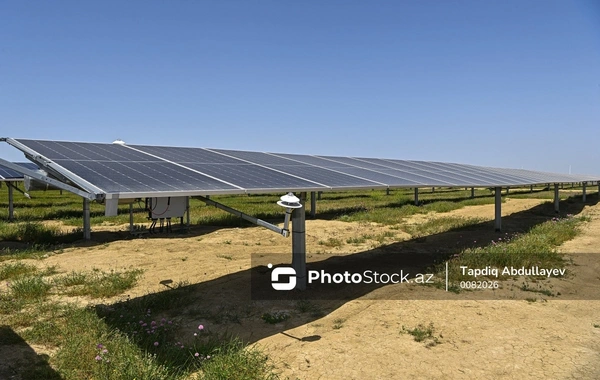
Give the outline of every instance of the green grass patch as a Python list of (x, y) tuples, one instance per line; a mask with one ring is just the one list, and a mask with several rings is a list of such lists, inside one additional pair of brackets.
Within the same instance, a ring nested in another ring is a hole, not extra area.
[(479, 218), (448, 217), (447, 217), (443, 217), (437, 218), (430, 219), (422, 223), (408, 226), (404, 228), (413, 238), (442, 233), (454, 229), (456, 229), (474, 225), (484, 222), (484, 220)]
[(17, 261), (17, 262), (6, 264), (0, 265), (0, 280), (5, 280), (34, 274), (37, 271), (37, 267), (33, 265), (24, 263)]
[(277, 311), (272, 313), (268, 312), (264, 313), (261, 317), (265, 322), (265, 323), (272, 324), (277, 324), (289, 319), (291, 317), (288, 312), (281, 311)]
[(52, 286), (39, 275), (37, 276), (30, 276), (18, 278), (11, 282), (9, 286), (11, 294), (14, 298), (28, 300), (37, 300), (45, 298), (49, 293)]
[(67, 288), (64, 293), (70, 296), (88, 296), (92, 298), (104, 298), (118, 295), (135, 286), (143, 271), (138, 269), (121, 272), (115, 271), (105, 272), (96, 269), (90, 272), (72, 272), (62, 277), (55, 279), (56, 284)]
[(320, 245), (332, 248), (335, 247), (339, 247), (343, 245), (343, 243), (340, 239), (334, 238), (329, 238), (326, 240), (321, 240), (317, 243)]
[(410, 334), (416, 342), (425, 342), (427, 348), (432, 347), (442, 342), (439, 339), (443, 336), (439, 335), (437, 336), (433, 333), (436, 331), (432, 322), (426, 326), (422, 324), (417, 325), (416, 327), (411, 329), (404, 326), (402, 326), (401, 333)]
[(489, 267), (501, 269), (508, 266), (517, 267), (527, 267), (538, 266), (548, 268), (563, 268), (565, 264), (562, 254), (556, 248), (563, 243), (575, 237), (579, 231), (579, 226), (589, 219), (582, 217), (575, 217), (559, 218), (555, 217), (548, 221), (533, 227), (527, 233), (510, 236), (507, 234), (494, 240), (486, 246), (465, 249), (449, 261), (449, 276), (452, 281), (470, 280), (474, 277), (462, 273), (461, 266), (466, 266), (470, 268), (482, 268)]

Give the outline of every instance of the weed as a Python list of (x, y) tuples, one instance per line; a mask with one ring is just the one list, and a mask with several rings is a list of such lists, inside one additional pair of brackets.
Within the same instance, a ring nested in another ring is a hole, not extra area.
[(0, 266), (0, 280), (3, 280), (15, 278), (23, 276), (31, 275), (37, 272), (37, 268), (33, 265), (20, 262), (13, 263), (5, 264)]
[(549, 297), (554, 297), (556, 296), (561, 294), (559, 293), (554, 293), (548, 289), (543, 289), (538, 286), (538, 288), (534, 288), (529, 285), (529, 284), (530, 283), (524, 282), (522, 286), (519, 288), (523, 291), (540, 293)]
[(68, 288), (65, 293), (71, 296), (89, 296), (93, 298), (98, 298), (111, 297), (120, 294), (134, 286), (143, 272), (142, 270), (133, 270), (122, 272), (110, 271), (112, 272), (104, 272), (96, 270), (88, 273), (78, 272), (72, 272), (65, 276), (55, 280), (56, 284), (64, 286)]
[(340, 318), (338, 318), (333, 321), (333, 329), (337, 330), (342, 328), (344, 323), (346, 322), (346, 319)]
[(343, 245), (343, 243), (340, 239), (334, 238), (328, 238), (326, 241), (322, 240), (318, 242), (319, 245), (323, 245), (324, 246), (333, 248), (334, 247), (339, 247)]
[(51, 285), (45, 281), (40, 275), (36, 276), (32, 276), (19, 278), (11, 282), (9, 286), (10, 290), (15, 298), (21, 298), (27, 300), (41, 299), (46, 297), (50, 291)]
[(441, 343), (440, 338), (442, 337), (440, 333), (439, 337), (434, 335), (435, 329), (432, 322), (426, 326), (422, 324), (417, 325), (417, 328), (409, 329), (402, 325), (402, 329), (401, 333), (405, 333), (411, 335), (416, 342), (426, 342), (426, 347), (432, 347), (436, 345)]
[(263, 314), (261, 317), (266, 323), (271, 324), (277, 324), (282, 322), (290, 318), (291, 316), (286, 312), (282, 311), (278, 311), (273, 313), (268, 312)]

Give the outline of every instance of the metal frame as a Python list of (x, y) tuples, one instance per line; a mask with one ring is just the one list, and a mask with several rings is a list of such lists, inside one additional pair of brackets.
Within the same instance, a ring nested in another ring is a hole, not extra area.
[(92, 200), (97, 200), (96, 194), (88, 192), (86, 192), (57, 180), (41, 174), (35, 171), (25, 168), (21, 166), (5, 160), (0, 158), (0, 165), (5, 166), (18, 172), (42, 182), (55, 186), (59, 188), (73, 193), (87, 199)]
[(289, 231), (286, 227), (282, 228), (265, 221), (239, 211), (215, 201), (205, 197), (200, 196), (196, 196), (195, 199), (198, 199), (209, 205), (210, 205), (234, 215), (239, 217), (256, 225), (263, 227), (280, 234), (285, 237), (289, 237)]
[[(5, 141), (21, 151), (31, 160), (51, 173), (55, 174), (59, 177), (63, 177), (69, 181), (76, 184), (83, 189), (86, 193), (81, 193), (75, 188), (64, 183), (45, 176), (40, 175), (31, 170), (23, 168), (28, 171), (26, 172), (15, 167), (9, 167), (14, 170), (41, 181), (74, 193), (83, 197), (91, 199), (88, 195), (81, 194), (93, 194), (96, 201), (103, 201), (104, 197), (105, 191), (94, 185), (82, 178), (59, 165), (53, 161), (43, 156), (27, 146), (11, 138), (1, 138), (0, 141)], [(0, 164), (5, 165), (9, 161), (1, 160)], [(63, 187), (64, 186), (69, 186), (69, 188)], [(77, 190), (76, 192), (70, 189)]]

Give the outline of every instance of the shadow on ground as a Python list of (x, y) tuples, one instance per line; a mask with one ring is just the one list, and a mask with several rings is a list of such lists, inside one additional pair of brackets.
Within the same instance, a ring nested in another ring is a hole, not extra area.
[[(252, 297), (251, 287), (252, 279), (262, 276), (264, 282), (268, 284), (269, 274), (265, 267), (252, 264), (254, 268), (233, 273), (208, 281), (190, 285), (184, 284), (178, 286), (167, 278), (156, 279), (166, 287), (164, 291), (110, 305), (98, 305), (95, 310), (113, 328), (123, 328), (121, 315), (125, 312), (129, 315), (151, 309), (153, 317), (178, 320), (182, 326), (196, 326), (200, 323), (205, 323), (217, 331), (233, 334), (250, 343), (275, 335), (322, 318), (351, 300), (359, 298), (378, 299), (372, 295), (380, 291), (385, 293), (380, 299), (436, 299), (427, 295), (415, 295), (403, 290), (395, 294), (385, 287), (397, 285), (365, 284), (360, 286), (319, 288), (319, 299), (310, 298), (310, 292), (281, 292), (279, 299), (264, 299), (259, 292)], [(502, 234), (522, 233), (556, 216), (552, 203), (544, 203), (535, 207), (503, 218), (503, 233), (494, 232), (494, 221), (477, 224), (417, 239), (398, 242), (367, 251), (341, 256), (330, 256), (308, 255), (308, 269), (336, 272), (342, 264), (344, 269), (362, 271), (367, 268), (391, 270), (399, 268), (411, 273), (426, 272), (467, 247), (484, 247)], [(584, 204), (575, 197), (560, 203), (561, 216), (580, 214), (584, 206), (597, 203), (596, 198)], [(290, 319), (279, 321), (275, 320), (273, 324), (265, 323), (265, 315), (276, 318), (278, 311), (290, 314)], [(317, 337), (292, 336), (291, 338), (308, 342), (319, 339)], [(280, 262), (290, 263), (290, 253), (278, 255)], [(443, 291), (432, 287), (420, 287), (430, 294)]]
[(35, 379), (56, 380), (61, 379), (60, 375), (53, 370), (48, 363), (48, 356), (38, 354), (16, 333), (8, 326), (0, 325), (0, 379), (23, 380)]

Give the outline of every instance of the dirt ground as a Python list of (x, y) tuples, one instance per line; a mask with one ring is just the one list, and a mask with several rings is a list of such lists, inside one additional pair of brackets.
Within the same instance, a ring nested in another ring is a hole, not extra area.
[[(575, 287), (588, 295), (588, 300), (539, 300), (535, 303), (522, 300), (483, 301), (467, 300), (427, 300), (425, 296), (396, 300), (394, 286), (378, 288), (376, 300), (368, 294), (356, 299), (317, 302), (320, 313), (302, 313), (295, 311), (292, 303), (250, 300), (247, 292), (251, 253), (280, 254), (283, 262), (290, 259), (291, 241), (263, 228), (196, 228), (190, 234), (131, 238), (113, 226), (101, 226), (93, 229), (93, 242), (81, 247), (67, 249), (43, 260), (41, 265), (57, 265), (62, 272), (98, 269), (107, 270), (144, 269), (140, 283), (125, 296), (99, 302), (108, 303), (117, 302), (127, 297), (142, 297), (152, 292), (169, 291), (168, 285), (187, 282), (191, 291), (190, 302), (172, 311), (182, 325), (196, 326), (201, 322), (214, 332), (228, 332), (236, 334), (258, 346), (270, 356), (282, 378), (297, 379), (551, 379), (600, 379), (600, 327), (600, 300), (598, 284), (600, 276), (600, 204), (593, 204), (582, 209), (580, 214), (592, 217), (580, 235), (560, 248), (573, 259), (572, 275), (564, 285)], [(474, 238), (488, 242), (495, 237), (491, 222), (485, 223), (471, 231), (450, 232), (415, 243), (405, 231), (371, 223), (350, 223), (318, 219), (306, 221), (308, 261), (313, 261), (378, 249), (380, 243), (369, 240), (357, 245), (345, 244), (346, 238), (392, 231), (396, 236), (386, 238), (382, 245), (406, 244), (397, 247), (425, 252), (443, 250), (449, 247), (468, 245)], [(503, 228), (517, 230), (534, 219), (548, 218), (530, 210), (543, 207), (541, 200), (509, 199), (503, 205)], [(408, 225), (443, 216), (476, 217), (491, 221), (494, 215), (493, 204), (469, 207), (442, 214), (417, 215), (403, 222)], [(417, 342), (402, 329), (434, 325), (435, 344)], [(266, 324), (260, 316), (267, 311), (287, 311), (293, 316), (289, 320), (275, 325)], [(324, 244), (330, 237), (345, 242), (342, 246), (331, 247)], [(437, 291), (424, 287), (423, 292)], [(44, 347), (33, 347), (43, 353)]]

